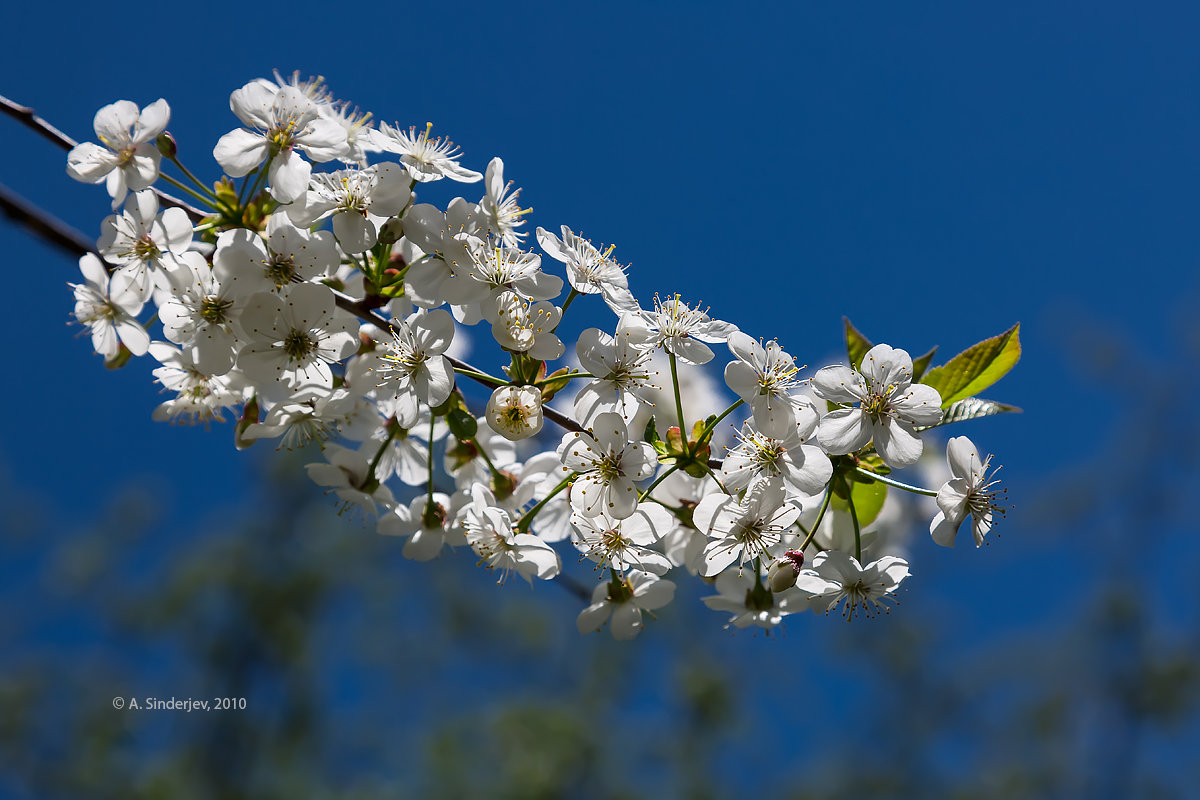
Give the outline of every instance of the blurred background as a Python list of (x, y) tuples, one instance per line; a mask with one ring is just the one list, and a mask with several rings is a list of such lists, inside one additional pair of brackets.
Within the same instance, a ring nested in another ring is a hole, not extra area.
[[(725, 617), (697, 602), (708, 587), (682, 580), (676, 601), (632, 644), (575, 633), (576, 600), (555, 585), (495, 584), (467, 552), (416, 565), (360, 518), (343, 518), (300, 471), (312, 454), (233, 449), (230, 424), (194, 429), (151, 422), (159, 396), (144, 360), (110, 373), (68, 320), (76, 263), (11, 223), (0, 224), (10, 288), (0, 333), (9, 346), (0, 455), (0, 796), (19, 798), (729, 797), (1195, 798), (1200, 772), (1198, 470), (1200, 179), (1200, 8), (1178, 3), (857, 4), (846, 8), (754, 3), (459, 4), (388, 8), (311, 5), (100, 6), (72, 1), (7, 8), (0, 92), (85, 141), (96, 109), (117, 99), (169, 101), (182, 160), (202, 176), (216, 177), (211, 146), (236, 124), (228, 93), (273, 69), (324, 75), (335, 94), (404, 127), (432, 121), (478, 171), (499, 154), (537, 224), (616, 244), (639, 300), (674, 291), (816, 366), (839, 359), (843, 313), (875, 341), (945, 357), (1021, 321), (1024, 358), (988, 395), (1026, 412), (957, 426), (1000, 462), (1013, 507), (987, 548), (937, 549), (918, 520), (911, 546), (912, 575), (891, 615), (870, 620), (790, 616), (779, 636), (724, 631)], [(67, 179), (64, 154), (13, 121), (0, 117), (0, 183), (93, 237), (108, 207), (104, 190)], [(114, 711), (112, 697), (246, 697), (247, 709), (222, 713)], [(607, 313), (579, 302), (571, 324), (611, 326)]]

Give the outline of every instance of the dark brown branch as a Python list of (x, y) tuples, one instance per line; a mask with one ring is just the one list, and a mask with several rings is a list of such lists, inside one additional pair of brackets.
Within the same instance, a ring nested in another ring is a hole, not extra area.
[(98, 254), (93, 243), (85, 238), (83, 234), (38, 208), (0, 184), (0, 212), (47, 242), (78, 257), (86, 253)]
[[(69, 151), (79, 143), (36, 114), (32, 108), (18, 104), (0, 94), (0, 111), (36, 132), (61, 148)], [(196, 221), (208, 215), (205, 212), (174, 196), (152, 187), (152, 189), (164, 205), (183, 209)]]
[(64, 149), (69, 150), (76, 146), (77, 142), (36, 114), (32, 108), (20, 105), (0, 95), (0, 105), (5, 113)]

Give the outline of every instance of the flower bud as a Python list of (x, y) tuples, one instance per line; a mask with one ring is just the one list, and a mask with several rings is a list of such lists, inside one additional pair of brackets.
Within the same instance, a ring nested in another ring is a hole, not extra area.
[(159, 152), (165, 157), (169, 159), (174, 159), (177, 153), (177, 145), (172, 135), (168, 132), (164, 131), (157, 136), (155, 140), (155, 144)]
[(118, 347), (118, 351), (110, 357), (106, 358), (104, 364), (107, 369), (118, 369), (124, 367), (128, 362), (132, 356), (132, 352), (121, 342)]
[(486, 418), (490, 427), (502, 436), (512, 441), (529, 438), (537, 434), (542, 428), (543, 420), (541, 392), (536, 388), (531, 386), (504, 386), (495, 390), (488, 402), (486, 410)]
[(501, 502), (511, 497), (514, 493), (519, 482), (517, 478), (512, 472), (505, 470), (498, 470), (491, 475), (490, 487), (497, 500)]
[(387, 245), (392, 244), (399, 240), (403, 235), (403, 224), (401, 218), (391, 218), (385, 222), (379, 230), (377, 238), (379, 243)]
[(249, 426), (259, 422), (260, 411), (257, 396), (253, 396), (244, 406), (241, 416), (234, 429), (235, 447), (239, 450), (247, 449), (255, 443), (256, 439), (246, 439), (243, 435)]
[(774, 562), (767, 571), (767, 580), (772, 592), (781, 592), (795, 585), (799, 570), (791, 559), (785, 557)]

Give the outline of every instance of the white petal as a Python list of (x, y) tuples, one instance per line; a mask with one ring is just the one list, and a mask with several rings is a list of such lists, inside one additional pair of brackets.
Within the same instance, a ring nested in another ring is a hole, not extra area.
[(268, 154), (268, 147), (266, 139), (260, 135), (244, 129), (237, 129), (222, 136), (215, 147), (213, 153), (214, 157), (230, 177), (243, 177), (265, 160)]
[(823, 417), (818, 428), (817, 437), (821, 446), (831, 455), (838, 455), (853, 452), (864, 446), (871, 438), (872, 429), (867, 415), (857, 408), (835, 410)]
[(873, 347), (864, 355), (859, 371), (866, 379), (874, 384), (882, 386), (893, 385), (906, 386), (911, 382), (913, 365), (911, 358), (907, 352), (901, 349), (894, 349), (884, 343)]
[(268, 177), (272, 196), (281, 203), (290, 203), (298, 199), (308, 191), (312, 167), (296, 150), (288, 150), (277, 155), (270, 165)]
[(947, 442), (947, 461), (952, 473), (955, 477), (967, 480), (970, 484), (974, 485), (978, 483), (982, 477), (983, 470), (977, 447), (967, 436), (953, 437)]
[(358, 253), (366, 251), (377, 242), (377, 233), (374, 225), (366, 217), (352, 211), (335, 213), (332, 219), (333, 231), (338, 241), (345, 250), (350, 253)]
[(894, 468), (900, 468), (912, 465), (919, 459), (923, 448), (922, 440), (908, 423), (893, 419), (874, 426), (875, 447), (886, 464)]
[(812, 385), (817, 394), (824, 399), (837, 403), (851, 403), (862, 399), (865, 395), (866, 391), (862, 376), (851, 368), (843, 365), (822, 367), (812, 378)]

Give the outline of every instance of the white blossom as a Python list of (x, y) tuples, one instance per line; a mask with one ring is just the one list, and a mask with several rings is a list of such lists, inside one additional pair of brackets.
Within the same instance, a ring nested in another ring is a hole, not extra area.
[(565, 265), (571, 288), (582, 294), (601, 294), (607, 305), (616, 313), (637, 310), (637, 304), (629, 290), (625, 269), (610, 258), (614, 247), (597, 248), (591, 241), (578, 236), (563, 224), (560, 238), (540, 227), (536, 231), (538, 243), (551, 257)]
[(313, 175), (298, 203), (288, 209), (287, 214), (295, 224), (306, 227), (326, 217), (330, 217), (334, 235), (343, 249), (350, 253), (360, 253), (376, 245), (379, 229), (387, 218), (401, 214), (411, 199), (410, 183), (403, 169), (394, 164), (386, 163), (360, 169), (354, 168)]
[(230, 108), (246, 127), (229, 132), (220, 139), (213, 151), (214, 157), (229, 176), (244, 177), (270, 157), (268, 179), (273, 197), (280, 203), (290, 203), (302, 197), (308, 188), (312, 167), (300, 156), (301, 151), (314, 161), (323, 162), (336, 158), (345, 151), (346, 137), (340, 125), (322, 117), (316, 103), (295, 86), (287, 85), (276, 90), (266, 81), (254, 81), (233, 92), (230, 98)]
[(526, 222), (521, 218), (533, 209), (520, 209), (518, 199), (521, 189), (512, 190), (512, 181), (505, 183), (503, 176), (503, 161), (497, 156), (489, 163), (485, 175), (485, 194), (478, 206), (480, 214), (485, 222), (488, 232), (509, 247), (518, 247), (527, 234), (516, 230)]
[(922, 384), (912, 384), (912, 360), (907, 352), (881, 344), (873, 347), (863, 357), (860, 372), (845, 366), (829, 366), (818, 371), (811, 381), (820, 398), (836, 403), (859, 403), (857, 407), (834, 410), (822, 417), (817, 439), (829, 454), (843, 454), (857, 451), (871, 441), (887, 465), (896, 468), (909, 466), (917, 461), (922, 451), (922, 441), (913, 426), (937, 424), (942, 418), (941, 399), (935, 388)]
[(656, 610), (670, 603), (674, 595), (675, 585), (672, 581), (660, 579), (657, 575), (632, 569), (627, 575), (615, 582), (600, 583), (593, 591), (592, 603), (577, 616), (577, 627), (580, 633), (597, 632), (611, 617), (610, 630), (615, 640), (628, 640), (634, 638), (643, 628), (643, 613)]
[(728, 346), (737, 359), (726, 366), (724, 374), (726, 383), (751, 409), (755, 424), (759, 431), (771, 437), (783, 438), (796, 426), (796, 414), (802, 406), (808, 406), (815, 424), (817, 417), (806, 397), (791, 394), (798, 390), (802, 382), (798, 377), (798, 370), (792, 357), (780, 348), (777, 341), (771, 340), (764, 345), (742, 332), (734, 331), (729, 335)]
[(503, 386), (495, 389), (488, 402), (486, 412), (487, 425), (494, 431), (510, 441), (516, 441), (529, 438), (540, 432), (543, 424), (542, 398), (540, 390), (531, 386)]
[(329, 365), (348, 357), (358, 345), (358, 339), (345, 318), (335, 312), (334, 298), (329, 289), (318, 284), (303, 283), (292, 286), (285, 294), (259, 293), (248, 299), (240, 320), (247, 342), (238, 355), (237, 366), (269, 396), (282, 398), (305, 385), (331, 388), (333, 376)]
[(379, 518), (377, 529), (380, 534), (407, 537), (401, 553), (407, 558), (419, 561), (429, 561), (439, 555), (444, 547), (464, 546), (468, 543), (461, 529), (453, 526), (447, 516), (451, 499), (444, 494), (435, 492), (430, 495), (421, 494), (414, 498), (407, 507), (400, 505)]
[(306, 464), (307, 473), (312, 481), (332, 492), (343, 502), (342, 510), (356, 506), (374, 515), (378, 513), (378, 506), (382, 504), (385, 510), (395, 506), (395, 500), (390, 490), (376, 480), (368, 460), (363, 454), (334, 444), (326, 444), (324, 451), (327, 461)]
[(494, 494), (477, 484), (471, 491), (471, 502), (460, 511), (457, 519), (464, 531), (467, 542), (479, 557), (481, 566), (501, 571), (498, 582), (503, 583), (509, 571), (515, 571), (529, 582), (535, 577), (542, 579), (553, 578), (561, 569), (561, 562), (556, 551), (536, 536), (526, 533), (515, 531), (508, 512), (497, 506)]
[(604, 512), (620, 520), (630, 516), (637, 510), (639, 496), (635, 482), (650, 477), (656, 460), (653, 448), (646, 442), (632, 441), (627, 427), (620, 415), (609, 412), (597, 416), (589, 432), (571, 432), (563, 437), (558, 453), (566, 471), (574, 471), (578, 473), (571, 487), (570, 500), (575, 511), (585, 516), (596, 516)]
[(794, 525), (800, 514), (800, 508), (786, 502), (782, 484), (767, 482), (753, 485), (740, 502), (736, 497), (713, 494), (706, 496), (693, 511), (693, 518), (696, 528), (711, 538), (704, 551), (701, 574), (707, 577), (715, 576), (734, 563), (741, 565), (754, 559), (772, 556), (782, 543), (784, 534)]
[(137, 318), (144, 304), (141, 290), (127, 274), (109, 274), (100, 259), (90, 253), (80, 257), (79, 266), (85, 282), (81, 284), (71, 284), (75, 298), (74, 316), (79, 323), (89, 327), (94, 350), (108, 359), (117, 355), (122, 343), (134, 355), (144, 355), (150, 343), (150, 337)]
[(623, 519), (617, 519), (604, 513), (589, 517), (576, 512), (571, 515), (571, 523), (575, 530), (572, 539), (576, 547), (588, 558), (603, 568), (610, 568), (619, 571), (634, 568), (660, 575), (665, 574), (671, 567), (670, 561), (662, 554), (650, 549), (674, 523), (671, 513), (656, 503), (641, 503), (633, 514)]
[(650, 349), (661, 347), (687, 364), (705, 364), (713, 358), (713, 351), (704, 344), (726, 341), (738, 328), (729, 323), (711, 319), (706, 312), (683, 303), (678, 293), (663, 300), (656, 294), (654, 311), (639, 310), (626, 312), (621, 315), (618, 327), (618, 338), (625, 335), (634, 346)]
[(939, 511), (930, 525), (930, 532), (935, 542), (946, 547), (953, 547), (958, 528), (969, 514), (972, 520), (972, 534), (977, 547), (981, 546), (992, 527), (994, 514), (1005, 515), (1006, 509), (997, 503), (998, 490), (994, 488), (998, 483), (994, 471), (989, 473), (991, 455), (981, 461), (976, 446), (966, 437), (950, 438), (947, 447), (947, 459), (953, 478), (940, 487), (936, 499)]
[(129, 278), (138, 288), (144, 300), (149, 300), (153, 289), (168, 291), (172, 288), (171, 275), (177, 268), (179, 257), (188, 250), (193, 234), (193, 226), (182, 208), (168, 208), (160, 214), (158, 197), (150, 190), (142, 190), (130, 196), (121, 215), (110, 216), (104, 221), (97, 249), (102, 257), (117, 268), (117, 272)]
[(369, 132), (371, 143), (382, 151), (400, 154), (400, 160), (407, 168), (413, 179), (419, 182), (429, 182), (445, 177), (458, 182), (472, 183), (481, 180), (481, 174), (465, 168), (458, 163), (459, 149), (448, 139), (437, 138), (429, 139), (433, 123), (428, 123), (423, 131), (418, 134), (415, 127), (410, 127), (408, 132), (381, 122), (379, 128)]
[(857, 614), (872, 617), (881, 607), (886, 613), (894, 600), (892, 596), (903, 580), (910, 574), (908, 564), (904, 559), (894, 556), (886, 556), (870, 563), (865, 568), (852, 556), (840, 550), (825, 550), (812, 560), (812, 568), (800, 570), (795, 587), (825, 605), (827, 613), (844, 601), (843, 614), (850, 620)]
[(702, 601), (711, 609), (732, 614), (727, 627), (745, 628), (752, 625), (769, 630), (779, 625), (786, 615), (807, 611), (811, 604), (806, 594), (794, 588), (777, 593), (773, 593), (763, 586), (752, 571), (729, 570), (718, 575), (714, 584), (719, 594), (703, 597)]
[(102, 107), (94, 117), (94, 132), (103, 146), (88, 142), (76, 145), (68, 154), (67, 174), (76, 180), (87, 183), (97, 183), (103, 180), (112, 199), (112, 210), (119, 208), (128, 191), (138, 191), (149, 188), (158, 178), (161, 155), (155, 144), (156, 137), (165, 130), (170, 116), (170, 109), (165, 99), (159, 99), (140, 111), (135, 103), (124, 100)]

